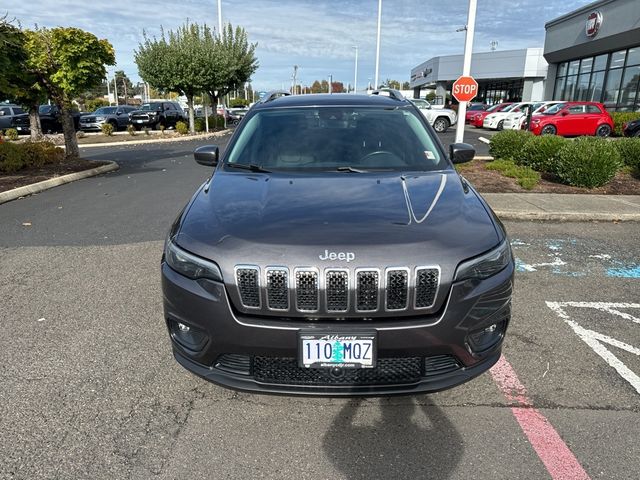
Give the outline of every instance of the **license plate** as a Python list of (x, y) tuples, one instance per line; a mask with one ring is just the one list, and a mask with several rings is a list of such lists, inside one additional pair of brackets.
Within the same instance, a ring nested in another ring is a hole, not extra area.
[(143, 120), (136, 120), (137, 123), (142, 123), (145, 121)]
[(304, 332), (299, 335), (299, 363), (301, 367), (310, 368), (375, 368), (376, 356), (376, 333), (359, 334), (331, 333), (308, 333)]
[(21, 131), (22, 129), (23, 128), (19, 126), (17, 127), (16, 128), (17, 131)]

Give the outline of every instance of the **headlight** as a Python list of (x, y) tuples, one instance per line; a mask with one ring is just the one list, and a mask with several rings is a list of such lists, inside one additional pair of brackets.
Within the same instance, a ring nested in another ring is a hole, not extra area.
[(189, 253), (175, 245), (172, 240), (168, 240), (165, 249), (165, 259), (168, 265), (178, 273), (195, 280), (196, 279), (205, 278), (217, 281), (222, 281), (222, 275), (218, 266), (214, 263), (203, 259)]
[(104, 121), (105, 119), (105, 117), (98, 116), (97, 118), (96, 116), (96, 121)]
[(499, 246), (489, 252), (470, 260), (464, 262), (459, 265), (454, 279), (458, 281), (472, 278), (483, 279), (487, 278), (499, 272), (508, 266), (511, 261), (511, 248), (506, 238)]

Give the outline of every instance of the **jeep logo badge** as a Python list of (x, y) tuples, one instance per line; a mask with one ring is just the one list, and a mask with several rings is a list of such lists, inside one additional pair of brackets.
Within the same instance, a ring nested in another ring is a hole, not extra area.
[(319, 259), (323, 261), (328, 260), (339, 260), (349, 262), (355, 260), (355, 253), (351, 252), (330, 252), (327, 250), (325, 250), (324, 254), (319, 255)]
[(586, 35), (591, 38), (596, 36), (602, 24), (603, 17), (601, 11), (592, 11), (587, 18), (585, 29)]

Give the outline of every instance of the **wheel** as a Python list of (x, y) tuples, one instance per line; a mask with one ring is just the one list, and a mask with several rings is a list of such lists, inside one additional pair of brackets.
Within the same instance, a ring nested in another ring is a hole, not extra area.
[(113, 131), (116, 132), (119, 130), (118, 125), (116, 121), (111, 120), (107, 122), (113, 127)]
[(640, 129), (636, 131), (633, 135), (634, 137), (639, 138), (640, 138)]
[(496, 131), (500, 131), (503, 130), (504, 124), (504, 120), (501, 120), (497, 125), (496, 129), (498, 130)]
[(596, 131), (596, 136), (601, 137), (608, 137), (611, 133), (612, 129), (611, 128), (608, 124), (603, 124), (598, 127)]
[(541, 135), (555, 135), (557, 131), (555, 126), (551, 125), (545, 125), (541, 131)]
[(442, 133), (446, 132), (446, 131), (449, 126), (449, 120), (445, 117), (438, 117), (434, 122), (433, 126), (434, 130), (438, 133)]

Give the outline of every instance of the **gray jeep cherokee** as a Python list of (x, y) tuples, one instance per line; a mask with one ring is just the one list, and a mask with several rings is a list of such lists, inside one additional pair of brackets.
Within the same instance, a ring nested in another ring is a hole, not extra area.
[(472, 160), (474, 149), (466, 144), (451, 144), (448, 156), (434, 132), (417, 108), (395, 91), (366, 95), (268, 95), (249, 111), (221, 156), (216, 146), (199, 147), (194, 154), (198, 163), (214, 167), (212, 175), (197, 191), (169, 231), (161, 266), (165, 319), (176, 360), (188, 370), (208, 380), (230, 388), (254, 392), (334, 396), (408, 394), (441, 390), (466, 382), (490, 368), (497, 361), (510, 318), (514, 265), (505, 229), (483, 199), (456, 171), (452, 164)]

